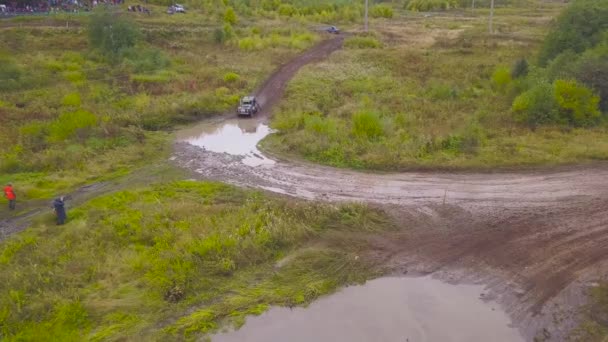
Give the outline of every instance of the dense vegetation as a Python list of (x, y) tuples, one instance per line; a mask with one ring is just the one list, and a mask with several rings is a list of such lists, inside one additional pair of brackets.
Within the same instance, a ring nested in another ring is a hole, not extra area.
[[(546, 163), (561, 163), (608, 158), (608, 141), (606, 133), (605, 104), (606, 60), (605, 27), (608, 20), (605, 10), (606, 1), (582, 0), (568, 7), (549, 33), (546, 14), (559, 6), (527, 11), (527, 15), (513, 8), (497, 10), (498, 34), (488, 35), (485, 17), (474, 20), (442, 17), (410, 20), (407, 27), (395, 22), (388, 23), (371, 35), (349, 38), (345, 43), (347, 50), (335, 54), (328, 62), (306, 68), (291, 84), (281, 109), (276, 112), (272, 125), (281, 132), (265, 141), (267, 148), (287, 154), (295, 154), (314, 161), (344, 167), (388, 169), (472, 167), (479, 168)], [(567, 51), (573, 40), (582, 47)], [(540, 51), (540, 65), (535, 64), (535, 51)], [(594, 13), (589, 15), (578, 13), (583, 9)], [(569, 38), (571, 31), (577, 32), (575, 38)]]
[[(224, 112), (235, 104), (239, 96), (247, 93), (276, 66), (316, 41), (316, 36), (290, 23), (276, 24), (275, 19), (262, 19), (257, 26), (231, 25), (235, 18), (212, 17), (204, 13), (189, 13), (180, 17), (165, 15), (162, 7), (155, 7), (152, 16), (118, 13), (119, 7), (108, 10), (100, 9), (91, 16), (64, 17), (72, 26), (60, 21), (59, 27), (47, 28), (8, 26), (0, 37), (0, 182), (16, 182), (21, 199), (47, 197), (58, 192), (65, 192), (77, 185), (123, 174), (144, 161), (150, 161), (165, 156), (168, 135), (162, 132), (177, 125)], [(25, 22), (55, 24), (54, 18), (32, 17)], [(208, 27), (210, 23), (223, 28), (220, 42)], [(253, 54), (257, 62), (251, 63)]]
[[(568, 126), (583, 127), (595, 126), (605, 122), (608, 111), (608, 3), (604, 1), (590, 0), (577, 0), (560, 15), (555, 26), (548, 35), (541, 50), (539, 61), (541, 67), (533, 69), (530, 73), (516, 65), (512, 73), (514, 79), (513, 86), (520, 95), (513, 101), (513, 109), (519, 120), (533, 127), (545, 124), (559, 124)], [(495, 74), (498, 78), (507, 76)]]
[[(1, 340), (60, 341), (141, 339), (191, 337), (213, 331), (222, 319), (240, 323), (246, 314), (264, 311), (270, 304), (291, 305), (306, 303), (345, 284), (364, 280), (373, 273), (366, 258), (355, 257), (364, 244), (361, 233), (382, 231), (391, 227), (381, 213), (358, 206), (331, 207), (312, 204), (296, 204), (214, 183), (182, 181), (122, 192), (98, 198), (71, 212), (71, 221), (59, 230), (46, 218), (26, 232), (3, 243), (0, 249), (0, 336)], [(275, 262), (286, 257), (279, 268)]]

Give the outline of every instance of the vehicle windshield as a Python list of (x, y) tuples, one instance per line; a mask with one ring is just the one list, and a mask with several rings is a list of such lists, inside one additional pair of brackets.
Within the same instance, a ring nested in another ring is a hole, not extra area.
[(240, 102), (244, 105), (251, 105), (253, 101), (251, 100), (243, 100)]

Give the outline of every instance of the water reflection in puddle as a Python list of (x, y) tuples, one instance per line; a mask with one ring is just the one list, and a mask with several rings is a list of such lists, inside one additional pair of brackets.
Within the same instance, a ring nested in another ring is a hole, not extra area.
[(492, 341), (499, 342), (524, 341), (517, 330), (509, 326), (510, 321), (506, 314), (500, 310), (496, 303), (481, 301), (480, 296), (483, 291), (483, 286), (473, 285), (450, 285), (428, 277), (420, 278), (392, 278), (388, 277), (369, 281), (365, 285), (348, 287), (333, 295), (325, 297), (313, 303), (307, 308), (272, 308), (260, 316), (248, 318), (246, 323), (241, 329), (216, 335), (212, 338), (212, 342), (254, 342), (279, 341), (302, 342), (314, 341), (319, 342), (397, 341), (402, 342), (443, 341)]
[(176, 137), (180, 141), (185, 141), (193, 145), (204, 148), (209, 151), (220, 153), (227, 153), (232, 155), (243, 156), (242, 162), (248, 166), (271, 165), (276, 162), (263, 156), (261, 152), (257, 149), (257, 144), (265, 137), (273, 131), (260, 120), (252, 119), (233, 119), (223, 121), (219, 123), (207, 122), (195, 126), (178, 132)]

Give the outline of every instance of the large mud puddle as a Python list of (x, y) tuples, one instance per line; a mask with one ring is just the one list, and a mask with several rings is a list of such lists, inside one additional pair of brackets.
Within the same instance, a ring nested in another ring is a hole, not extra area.
[(397, 341), (402, 342), (443, 341), (495, 341), (523, 341), (522, 337), (515, 328), (510, 327), (510, 320), (495, 302), (482, 301), (484, 287), (477, 285), (451, 285), (432, 278), (389, 277), (369, 281), (365, 285), (348, 287), (333, 295), (322, 298), (306, 308), (273, 308), (260, 316), (248, 318), (246, 324), (237, 331), (224, 332), (213, 337), (212, 342), (253, 342), (280, 341), (301, 342), (316, 341), (320, 342)]
[(184, 141), (209, 151), (228, 154), (242, 157), (242, 162), (248, 166), (270, 165), (274, 164), (274, 161), (264, 156), (257, 148), (257, 144), (272, 131), (262, 120), (254, 119), (235, 119), (237, 118), (218, 122), (210, 122), (202, 123), (187, 129), (182, 130), (177, 133), (177, 137), (178, 141)]

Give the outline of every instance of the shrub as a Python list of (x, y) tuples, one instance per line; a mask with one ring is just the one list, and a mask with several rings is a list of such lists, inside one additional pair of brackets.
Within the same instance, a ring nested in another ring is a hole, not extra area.
[(49, 134), (48, 138), (49, 142), (58, 142), (63, 141), (73, 136), (78, 130), (95, 126), (97, 122), (97, 117), (91, 113), (83, 110), (75, 110), (77, 111), (63, 113), (54, 121), (49, 126)]
[(511, 78), (514, 79), (527, 76), (529, 69), (527, 60), (525, 58), (521, 58), (516, 61), (512, 68), (511, 73)]
[(511, 71), (506, 67), (500, 67), (495, 70), (495, 71), (492, 76), (492, 82), (495, 87), (499, 90), (505, 90), (507, 86), (511, 81)]
[(169, 59), (159, 50), (151, 48), (130, 48), (122, 51), (121, 55), (123, 60), (123, 64), (136, 73), (143, 73), (155, 71), (167, 68), (170, 64)]
[(297, 14), (297, 10), (293, 5), (289, 4), (281, 4), (278, 9), (278, 13), (281, 15), (290, 17), (296, 14)]
[(381, 5), (376, 5), (372, 7), (370, 11), (370, 15), (375, 18), (381, 18), (379, 17), (386, 18), (392, 18), (394, 14), (393, 10), (390, 6), (383, 4), (379, 4)]
[(233, 38), (234, 36), (234, 30), (231, 24), (229, 23), (225, 23), (223, 27), (223, 33), (224, 41), (227, 41)]
[(599, 97), (593, 94), (591, 90), (573, 80), (557, 80), (554, 85), (555, 97), (560, 109), (560, 116), (570, 124), (576, 126), (590, 126), (596, 124), (600, 117), (600, 113), (598, 109)]
[(215, 43), (220, 44), (224, 43), (226, 40), (225, 34), (223, 29), (221, 28), (216, 28), (214, 31), (214, 35), (213, 35)]
[(382, 136), (384, 132), (383, 129), (380, 117), (377, 113), (369, 111), (364, 111), (354, 114), (352, 118), (353, 124), (352, 132), (355, 136), (359, 137), (363, 137), (369, 139), (376, 139)]
[(79, 94), (77, 93), (71, 93), (66, 95), (65, 95), (62, 101), (62, 105), (67, 106), (75, 107), (79, 107), (81, 104), (81, 99)]
[(539, 57), (540, 64), (544, 66), (551, 60), (564, 51), (569, 50), (579, 53), (589, 48), (594, 46), (600, 42), (604, 33), (608, 28), (608, 1), (602, 0), (574, 0), (562, 13), (558, 18), (555, 26), (546, 38)]
[(127, 18), (113, 13), (106, 9), (100, 7), (91, 18), (88, 29), (90, 45), (100, 50), (105, 54), (115, 58), (122, 50), (135, 46), (140, 37), (140, 33), (135, 24)]
[(345, 40), (344, 45), (345, 47), (350, 48), (362, 49), (371, 48), (378, 48), (382, 47), (382, 43), (373, 37), (352, 37)]
[(608, 44), (600, 51), (588, 50), (578, 61), (572, 72), (572, 76), (582, 83), (596, 91), (600, 98), (600, 109), (603, 111), (608, 113)]
[(240, 75), (236, 74), (238, 73), (231, 72), (229, 72), (225, 74), (223, 78), (226, 83), (232, 83), (237, 81), (240, 79)]
[(47, 134), (48, 126), (44, 122), (34, 121), (26, 124), (20, 127), (19, 130), (20, 143), (27, 149), (34, 152), (42, 150), (47, 146), (45, 139)]
[(553, 88), (548, 82), (540, 81), (530, 89), (516, 97), (512, 105), (512, 109), (515, 114), (516, 120), (524, 123), (533, 128), (543, 124), (554, 123), (558, 121), (558, 106), (555, 100)]
[(0, 79), (2, 80), (0, 83), (0, 90), (9, 90), (19, 82), (22, 75), (20, 68), (11, 60), (7, 58), (0, 58)]
[(235, 25), (237, 22), (237, 17), (235, 12), (233, 8), (232, 7), (228, 7), (225, 12), (224, 15), (224, 22), (231, 25)]

